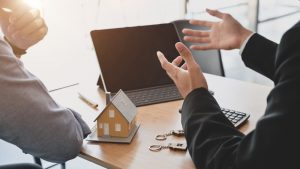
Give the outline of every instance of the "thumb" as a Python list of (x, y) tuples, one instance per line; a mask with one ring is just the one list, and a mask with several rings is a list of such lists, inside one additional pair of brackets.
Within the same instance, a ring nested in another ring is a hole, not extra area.
[(0, 8), (0, 23), (6, 23), (7, 22), (11, 12), (7, 10), (9, 9), (1, 7)]

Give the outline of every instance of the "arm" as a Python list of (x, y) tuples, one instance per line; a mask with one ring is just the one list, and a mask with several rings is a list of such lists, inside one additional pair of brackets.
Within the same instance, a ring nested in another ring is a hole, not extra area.
[(300, 98), (300, 75), (300, 51), (298, 45), (300, 42), (300, 23), (298, 25), (287, 32), (281, 41), (274, 63), (274, 77), (275, 87), (268, 97), (268, 102), (265, 115), (258, 122), (255, 130), (249, 134), (245, 136), (231, 126), (220, 112), (219, 106), (212, 96), (205, 89), (197, 89), (192, 91), (185, 99), (182, 110), (182, 124), (185, 131), (189, 151), (194, 162), (197, 168), (217, 169), (228, 168), (241, 168), (245, 169), (262, 168), (270, 168), (274, 169), (289, 168), (293, 168), (299, 165), (298, 159), (293, 154), (297, 153), (300, 149), (298, 131), (298, 121), (300, 116), (297, 110)]
[[(238, 131), (224, 115), (221, 111), (218, 104), (208, 91), (208, 86), (200, 68), (193, 58), (189, 50), (181, 43), (177, 43), (176, 47), (180, 55), (171, 63), (169, 63), (161, 52), (157, 53), (159, 59), (163, 68), (174, 82), (185, 100), (182, 109), (182, 124), (186, 137), (188, 149), (193, 160), (197, 168), (208, 168), (208, 166), (215, 166), (216, 169), (227, 168), (231, 165), (236, 153), (234, 150), (238, 147), (238, 142), (245, 136)], [(178, 67), (182, 61), (182, 58), (186, 63), (180, 67)]]
[(247, 67), (248, 67), (262, 74), (272, 80), (273, 80), (275, 68), (275, 61), (276, 51), (278, 46), (279, 45), (274, 42), (267, 39), (258, 34), (254, 34), (249, 40), (246, 44), (245, 48), (242, 52), (242, 58)]
[(208, 168), (223, 169), (232, 167), (237, 154), (236, 150), (239, 146), (239, 142), (243, 139), (244, 135), (235, 128), (227, 118), (223, 115), (218, 104), (211, 94), (207, 90), (203, 88), (199, 88), (194, 90), (185, 98), (182, 109), (182, 118), (181, 120), (187, 142), (189, 152), (196, 167), (200, 169)]
[(28, 153), (46, 160), (59, 163), (73, 158), (77, 156), (81, 148), (82, 142), (86, 135), (90, 133), (90, 130), (77, 113), (69, 109), (59, 106), (50, 96), (41, 81), (25, 69), (22, 62), (14, 56), (10, 47), (7, 43), (1, 40), (0, 43), (0, 89), (0, 138), (6, 141), (16, 145), (26, 153)]

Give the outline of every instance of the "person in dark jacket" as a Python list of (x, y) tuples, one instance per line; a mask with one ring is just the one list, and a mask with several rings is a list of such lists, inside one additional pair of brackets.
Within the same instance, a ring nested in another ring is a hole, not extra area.
[[(231, 15), (214, 10), (206, 10), (211, 15), (220, 18), (220, 22), (214, 22), (198, 20), (191, 20), (190, 23), (196, 25), (209, 27), (210, 31), (204, 31), (184, 29), (185, 36), (184, 40), (199, 43), (190, 47), (194, 50), (225, 49), (241, 49), (242, 58), (245, 64), (250, 68), (262, 74), (270, 79), (274, 81), (274, 87), (268, 96), (265, 113), (257, 123), (256, 127), (250, 134), (245, 135), (232, 125), (228, 119), (222, 113), (220, 107), (214, 97), (209, 93), (207, 84), (199, 66), (194, 60), (189, 49), (179, 42), (175, 45), (181, 56), (177, 57), (172, 63), (168, 62), (162, 53), (158, 52), (157, 54), (162, 66), (173, 80), (184, 98), (184, 102), (182, 108), (182, 118), (181, 120), (188, 146), (189, 152), (195, 165), (199, 169), (300, 169), (300, 135), (299, 128), (300, 112), (299, 108), (300, 100), (300, 21), (284, 34), (279, 44), (277, 44), (259, 35), (248, 30), (235, 20)], [(178, 67), (182, 60), (186, 61), (183, 66)]]

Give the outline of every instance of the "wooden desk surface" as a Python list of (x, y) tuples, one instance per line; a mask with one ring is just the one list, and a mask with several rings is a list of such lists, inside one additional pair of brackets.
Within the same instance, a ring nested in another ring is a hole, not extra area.
[[(166, 149), (159, 152), (152, 152), (148, 150), (148, 146), (155, 144), (165, 145), (170, 142), (185, 142), (184, 138), (178, 138), (171, 136), (165, 141), (156, 141), (154, 137), (158, 134), (162, 134), (174, 129), (181, 129), (180, 116), (177, 110), (181, 107), (183, 100), (146, 106), (138, 108), (137, 122), (142, 124), (131, 144), (98, 143), (94, 143), (85, 141), (80, 156), (99, 165), (109, 168), (121, 168), (140, 169), (155, 168), (190, 169), (195, 168), (188, 151), (184, 152), (173, 151)], [(233, 109), (250, 113), (251, 115), (247, 123), (239, 129), (245, 134), (253, 130), (258, 119), (263, 115), (266, 105), (266, 98), (271, 88), (265, 86), (243, 82), (211, 75), (205, 75), (208, 81), (209, 88), (215, 92), (215, 96), (221, 107)], [(54, 92), (51, 94), (58, 102), (64, 106), (69, 107), (79, 112), (91, 128), (95, 125), (94, 120), (104, 107), (105, 103), (105, 99), (103, 93), (97, 86), (80, 84), (82, 85)], [(78, 91), (93, 100), (99, 103), (99, 109), (98, 111), (88, 106), (78, 98)]]

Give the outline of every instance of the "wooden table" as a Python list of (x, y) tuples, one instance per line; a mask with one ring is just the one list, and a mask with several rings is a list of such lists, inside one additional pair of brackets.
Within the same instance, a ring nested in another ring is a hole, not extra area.
[[(180, 116), (177, 110), (181, 107), (183, 100), (146, 106), (138, 108), (137, 122), (142, 124), (131, 144), (95, 143), (85, 141), (83, 145), (82, 150), (79, 156), (87, 160), (108, 168), (152, 169), (156, 168), (165, 169), (169, 168), (176, 169), (190, 169), (195, 168), (188, 151), (184, 152), (173, 151), (168, 149), (163, 150), (159, 152), (152, 152), (148, 150), (149, 146), (155, 144), (159, 144), (164, 145), (170, 142), (185, 142), (184, 138), (178, 138), (171, 136), (165, 141), (156, 141), (154, 137), (158, 134), (162, 134), (174, 129), (181, 129)], [(255, 128), (257, 120), (263, 115), (266, 105), (266, 98), (271, 88), (266, 86), (258, 85), (206, 74), (210, 90), (215, 91), (215, 96), (221, 107), (233, 109), (250, 113), (251, 115), (247, 123), (239, 129), (244, 133), (248, 133)], [(61, 104), (71, 108), (79, 112), (91, 128), (95, 125), (94, 120), (104, 107), (105, 103), (105, 99), (103, 93), (97, 86), (81, 84), (81, 85), (57, 91), (50, 94)], [(78, 98), (78, 91), (99, 104), (99, 110), (95, 110), (87, 105)]]

